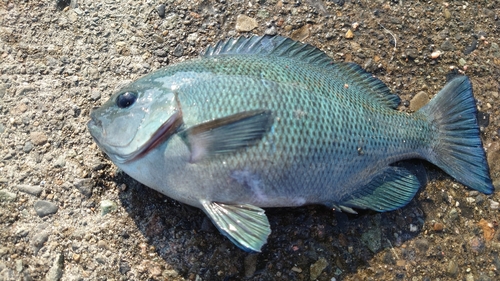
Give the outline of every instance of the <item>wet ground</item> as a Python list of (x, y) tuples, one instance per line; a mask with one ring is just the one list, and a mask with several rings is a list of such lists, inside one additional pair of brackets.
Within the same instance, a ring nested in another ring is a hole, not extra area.
[(500, 84), (500, 2), (496, 1), (265, 1), (49, 1), (2, 1), (0, 9), (0, 280), (354, 280), (500, 280), (499, 192), (484, 195), (466, 188), (430, 164), (424, 164), (428, 183), (407, 207), (388, 213), (362, 212), (358, 215), (348, 215), (317, 206), (292, 209), (267, 209), (273, 231), (261, 254), (246, 254), (220, 234), (200, 210), (176, 202), (139, 184), (118, 170), (94, 144), (86, 128), (90, 109), (103, 103), (118, 86), (166, 65), (194, 57), (208, 45), (228, 37), (252, 34), (280, 34), (317, 46), (337, 61), (353, 61), (375, 74), (403, 99), (400, 110), (410, 111), (433, 96), (444, 84), (451, 68), (468, 74), (473, 83), (484, 144), (496, 189), (500, 189)]

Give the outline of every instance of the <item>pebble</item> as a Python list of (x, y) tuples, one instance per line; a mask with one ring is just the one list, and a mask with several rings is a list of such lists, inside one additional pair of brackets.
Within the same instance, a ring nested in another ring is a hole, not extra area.
[(465, 59), (464, 58), (460, 58), (459, 60), (459, 64), (462, 66), (465, 66), (467, 63)]
[(31, 244), (33, 248), (34, 254), (35, 255), (37, 255), (38, 251), (43, 247), (44, 243), (48, 240), (50, 233), (47, 231), (43, 231), (36, 234), (35, 234), (31, 240)]
[(478, 40), (476, 38), (472, 38), (472, 42), (465, 48), (463, 52), (464, 52), (465, 55), (467, 55), (471, 53), (477, 48), (478, 44)]
[(433, 227), (434, 231), (439, 232), (443, 231), (444, 227), (445, 226), (441, 223), (437, 222), (435, 223), (434, 223)]
[(410, 110), (415, 112), (417, 111), (429, 102), (429, 97), (426, 92), (422, 91), (420, 91), (411, 99), (410, 104)]
[(178, 277), (178, 272), (173, 269), (167, 269), (163, 271), (162, 276), (166, 278), (166, 280), (170, 280), (169, 279)]
[(180, 44), (176, 46), (172, 54), (177, 57), (181, 57), (182, 56), (184, 51), (184, 47)]
[(58, 206), (55, 204), (49, 201), (44, 200), (40, 200), (36, 202), (35, 201), (34, 207), (36, 212), (39, 217), (43, 217), (48, 215), (55, 214), (58, 210)]
[(368, 230), (362, 234), (361, 239), (364, 244), (368, 247), (368, 249), (374, 253), (378, 252), (378, 251), (381, 247), (381, 231), (379, 227), (375, 228), (373, 228)]
[(88, 198), (92, 196), (93, 190), (93, 183), (92, 179), (75, 179), (73, 183), (74, 185), (80, 192), (81, 193)]
[(39, 196), (41, 193), (43, 189), (41, 186), (37, 185), (17, 185), (16, 187), (19, 191), (35, 196)]
[(90, 99), (94, 101), (96, 101), (100, 99), (101, 97), (101, 91), (97, 90), (92, 90), (91, 92)]
[(480, 238), (478, 237), (474, 237), (469, 241), (469, 245), (472, 252), (477, 253), (482, 253), (485, 247), (484, 241)]
[(60, 280), (63, 274), (64, 258), (64, 257), (63, 253), (57, 253), (52, 266), (49, 270), (45, 278), (46, 281), (56, 281)]
[(354, 38), (354, 34), (352, 30), (350, 29), (346, 32), (345, 37), (346, 39), (350, 39)]
[(305, 25), (300, 28), (292, 32), (291, 37), (292, 39), (298, 41), (302, 41), (309, 37), (310, 33), (309, 28), (311, 26), (307, 25)]
[(273, 36), (277, 34), (277, 30), (275, 26), (273, 24), (272, 26), (266, 29), (264, 33), (267, 35), (269, 35)]
[(244, 260), (245, 276), (246, 278), (250, 278), (255, 274), (257, 263), (257, 259), (258, 255), (256, 254), (250, 254), (246, 256)]
[(449, 20), (451, 17), (451, 13), (448, 9), (444, 9), (444, 12), (443, 13), (446, 20)]
[(30, 134), (30, 138), (33, 144), (37, 146), (43, 145), (48, 142), (48, 137), (42, 132), (31, 132)]
[(165, 11), (166, 9), (165, 4), (161, 4), (157, 6), (156, 7), (156, 11), (157, 11), (159, 16), (162, 18), (166, 17), (165, 16)]
[(328, 265), (328, 263), (326, 259), (322, 257), (315, 262), (315, 263), (310, 266), (310, 280), (316, 280), (322, 272)]
[(236, 25), (235, 29), (236, 29), (237, 32), (248, 32), (258, 27), (258, 21), (248, 16), (241, 14), (237, 16)]
[(103, 216), (111, 212), (116, 210), (117, 208), (117, 204), (114, 202), (110, 200), (102, 200), (100, 204), (101, 214)]
[(457, 218), (458, 220), (459, 214), (456, 208), (452, 208), (449, 213), (449, 220), (451, 221), (455, 221)]
[(441, 44), (440, 49), (443, 51), (453, 51), (455, 48), (453, 44), (448, 40), (446, 40)]
[(490, 204), (490, 208), (493, 210), (498, 210), (500, 206), (499, 202), (489, 199)]
[(65, 157), (66, 156), (62, 155), (58, 157), (54, 163), (55, 164), (53, 164), (55, 168), (61, 168), (65, 166), (66, 164)]
[(458, 273), (458, 265), (454, 260), (450, 260), (448, 264), (447, 270), (447, 274), (452, 277), (455, 277)]
[(5, 201), (12, 201), (16, 199), (16, 194), (4, 189), (0, 189), (0, 202)]
[(419, 251), (420, 252), (425, 254), (429, 248), (429, 241), (427, 239), (423, 238), (422, 238), (415, 241), (415, 245), (416, 247)]
[(27, 141), (23, 147), (23, 151), (26, 153), (28, 153), (33, 149), (33, 145), (32, 142), (28, 141)]
[(432, 59), (436, 59), (439, 58), (442, 53), (442, 52), (438, 50), (439, 51), (435, 51), (431, 53), (431, 57)]

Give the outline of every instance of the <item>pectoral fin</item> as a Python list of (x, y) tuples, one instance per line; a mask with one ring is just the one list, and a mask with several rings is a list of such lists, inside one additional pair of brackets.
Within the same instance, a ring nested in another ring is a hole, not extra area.
[(205, 212), (211, 219), (215, 226), (236, 245), (242, 249), (249, 252), (260, 252), (261, 248), (266, 242), (268, 237), (271, 232), (269, 223), (263, 209), (249, 204), (239, 205), (229, 205), (221, 203), (205, 201), (201, 201), (202, 205)]
[(408, 170), (404, 168), (391, 166), (386, 168), (375, 176), (371, 181), (357, 192), (352, 194), (347, 198), (336, 204), (342, 210), (349, 212), (356, 212), (351, 208), (370, 209), (381, 212), (394, 210), (404, 206), (410, 202), (420, 187), (420, 183), (417, 177)]
[(273, 122), (273, 117), (271, 111), (267, 110), (252, 110), (209, 121), (189, 128), (179, 133), (190, 149), (191, 153), (191, 163), (196, 162), (207, 156), (235, 151), (242, 148), (251, 146), (258, 142), (269, 130)]

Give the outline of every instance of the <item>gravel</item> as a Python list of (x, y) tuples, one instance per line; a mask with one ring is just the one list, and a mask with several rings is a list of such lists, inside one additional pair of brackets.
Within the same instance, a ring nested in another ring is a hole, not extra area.
[[(317, 1), (241, 1), (171, 0), (158, 2), (144, 1), (104, 1), (72, 0), (4, 1), (0, 4), (0, 223), (0, 280), (351, 280), (500, 280), (500, 232), (498, 225), (500, 194), (500, 97), (500, 4), (496, 1)], [(337, 213), (320, 206), (266, 210), (273, 231), (261, 254), (249, 254), (241, 251), (215, 229), (200, 210), (181, 204), (142, 186), (118, 170), (96, 146), (86, 128), (91, 109), (102, 104), (121, 85), (166, 65), (194, 57), (208, 45), (228, 37), (255, 33), (292, 36), (322, 49), (336, 61), (351, 61), (366, 67), (404, 100), (399, 110), (406, 111), (433, 96), (443, 87), (450, 69), (465, 72), (471, 79), (482, 120), (482, 137), (496, 190), (493, 195), (482, 195), (464, 187), (432, 165), (424, 164), (428, 183), (405, 208), (382, 214), (364, 211), (357, 215)]]

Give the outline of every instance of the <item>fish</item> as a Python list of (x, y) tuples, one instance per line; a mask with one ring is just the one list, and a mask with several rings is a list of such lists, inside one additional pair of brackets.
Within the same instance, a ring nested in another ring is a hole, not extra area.
[(296, 207), (312, 204), (323, 205), (334, 210), (352, 213), (364, 209), (385, 212), (401, 208), (409, 203), (421, 186), (416, 174), (398, 163), (410, 159), (422, 159), (434, 164), (463, 185), (489, 195), (494, 191), (481, 139), (471, 81), (465, 75), (455, 75), (421, 110), (411, 113), (397, 110), (400, 100), (383, 82), (354, 63), (333, 61), (327, 54), (311, 45), (280, 36), (256, 36), (230, 38), (207, 48), (199, 57), (170, 65), (150, 73), (115, 92), (102, 106), (91, 111), (88, 129), (100, 149), (124, 172), (144, 185), (180, 202), (202, 209), (221, 233), (241, 249), (250, 252), (261, 252), (271, 232), (269, 221), (263, 208), (280, 207)]

